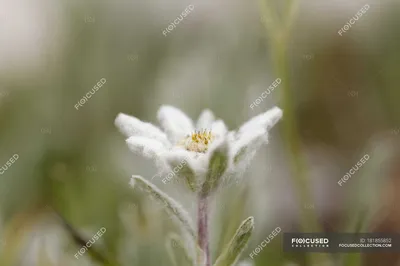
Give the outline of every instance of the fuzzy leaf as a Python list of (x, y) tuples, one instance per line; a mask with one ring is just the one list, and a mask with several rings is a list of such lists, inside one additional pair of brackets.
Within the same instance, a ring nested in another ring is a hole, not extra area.
[(37, 265), (46, 266), (53, 266), (53, 264), (48, 254), (48, 253), (45, 248), (45, 244), (44, 241), (41, 241), (41, 243), (37, 260)]
[(193, 223), (190, 218), (188, 214), (181, 205), (172, 198), (162, 191), (156, 186), (150, 182), (146, 180), (140, 176), (132, 176), (131, 185), (138, 186), (143, 189), (150, 194), (153, 198), (161, 203), (165, 208), (168, 213), (172, 215), (177, 219), (193, 238), (195, 241), (196, 237), (195, 231), (193, 227)]
[(247, 149), (247, 147), (242, 147), (235, 155), (233, 160), (234, 164), (236, 164), (240, 162), (246, 153)]
[(182, 168), (179, 172), (179, 176), (181, 176), (185, 179), (188, 186), (191, 191), (196, 191), (197, 185), (196, 180), (196, 176), (191, 167), (187, 164), (182, 167)]
[(190, 252), (182, 238), (179, 235), (172, 233), (168, 235), (166, 245), (167, 250), (172, 262), (173, 262), (174, 266), (179, 266), (177, 258), (179, 258), (179, 253), (183, 253), (184, 255), (185, 261), (185, 265), (194, 266), (196, 266), (196, 260), (194, 256)]
[(222, 175), (223, 175), (228, 167), (229, 159), (229, 149), (228, 142), (224, 141), (213, 151), (210, 159), (208, 171), (206, 175), (206, 179), (203, 185), (201, 193), (204, 197), (208, 195), (217, 188), (221, 180)]
[[(183, 154), (179, 155), (175, 154), (175, 156), (171, 156), (167, 157), (167, 161), (170, 166), (172, 170), (169, 174), (169, 175), (173, 174), (174, 176), (173, 178), (183, 179), (186, 180), (187, 185), (191, 191), (195, 192), (196, 191), (198, 186), (196, 182), (196, 177), (194, 169), (191, 164)], [(168, 175), (166, 179), (168, 182)]]
[(241, 254), (245, 248), (251, 235), (254, 228), (254, 217), (250, 217), (244, 220), (237, 230), (235, 234), (229, 243), (224, 249), (214, 265), (215, 266), (231, 266), (235, 264), (238, 260)]

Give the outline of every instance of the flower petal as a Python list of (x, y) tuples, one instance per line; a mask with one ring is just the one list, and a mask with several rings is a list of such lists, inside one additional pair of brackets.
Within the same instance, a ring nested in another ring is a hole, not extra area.
[(246, 157), (247, 154), (250, 154), (255, 151), (264, 143), (268, 142), (268, 131), (263, 128), (256, 128), (251, 131), (247, 131), (242, 134), (233, 142), (232, 147), (232, 157), (235, 164), (239, 163), (242, 159)]
[(185, 114), (180, 110), (172, 106), (162, 106), (159, 110), (157, 116), (163, 129), (164, 129), (169, 138), (172, 143), (176, 143), (187, 135), (194, 131), (193, 121)]
[(144, 137), (134, 137), (127, 138), (126, 142), (130, 150), (136, 153), (142, 154), (146, 157), (155, 160), (156, 165), (158, 169), (162, 170), (162, 171), (166, 169), (165, 164), (161, 158), (162, 154), (163, 154), (168, 151), (167, 150), (164, 145), (160, 142), (155, 140)]
[(199, 117), (196, 125), (196, 129), (200, 130), (205, 129), (211, 129), (212, 123), (214, 122), (215, 118), (215, 117), (212, 111), (208, 109), (204, 109), (206, 110), (203, 110)]
[(242, 125), (239, 129), (238, 133), (241, 134), (246, 131), (253, 130), (255, 129), (253, 128), (261, 127), (266, 129), (269, 130), (279, 121), (282, 116), (283, 113), (281, 109), (277, 107), (273, 107), (272, 109), (268, 110), (268, 111), (254, 117)]
[(211, 128), (212, 133), (218, 138), (223, 137), (227, 134), (228, 130), (225, 124), (222, 120), (218, 120), (214, 122), (213, 121)]
[(137, 136), (145, 136), (149, 138), (157, 140), (167, 146), (171, 145), (165, 133), (163, 132), (157, 127), (149, 123), (144, 122), (140, 120), (135, 117), (120, 113), (115, 120), (115, 124), (124, 135), (128, 137)]

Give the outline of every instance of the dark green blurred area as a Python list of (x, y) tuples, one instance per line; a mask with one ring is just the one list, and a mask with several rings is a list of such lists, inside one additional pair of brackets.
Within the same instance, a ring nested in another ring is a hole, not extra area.
[[(138, 1), (61, 2), (47, 6), (51, 2), (41, 1), (36, 8), (50, 26), (43, 45), (31, 41), (41, 59), (37, 62), (13, 63), (13, 54), (0, 64), (5, 66), (0, 69), (0, 166), (16, 153), (20, 158), (1, 176), (0, 201), (2, 239), (10, 245), (9, 237), (27, 244), (16, 253), (22, 258), (32, 241), (31, 237), (22, 238), (33, 230), (31, 225), (57, 212), (76, 230), (94, 233), (102, 227), (108, 228), (98, 248), (105, 256), (117, 258), (121, 265), (171, 265), (164, 244), (167, 233), (177, 228), (167, 215), (142, 193), (132, 190), (128, 185), (131, 174), (140, 174), (149, 178), (155, 174), (154, 164), (129, 151), (122, 136), (113, 124), (116, 115), (122, 112), (156, 124), (156, 111), (163, 104), (176, 105), (195, 120), (203, 108), (211, 108), (232, 130), (251, 117), (281, 103), (280, 89), (253, 111), (249, 106), (277, 77), (270, 54), (271, 42), (258, 18), (257, 3), (227, 2), (198, 2), (192, 14), (165, 38), (161, 32), (190, 2), (161, 3)], [(290, 83), (300, 140), (305, 151), (315, 149), (322, 150), (322, 154), (335, 154), (340, 160), (330, 162), (344, 174), (371, 145), (370, 140), (376, 138), (388, 140), (395, 151), (387, 159), (389, 171), (379, 171), (365, 182), (382, 185), (383, 193), (375, 200), (384, 205), (391, 215), (374, 212), (374, 225), (365, 230), (400, 231), (400, 213), (393, 206), (400, 188), (398, 163), (400, 78), (400, 36), (399, 3), (371, 3), (370, 12), (341, 37), (336, 33), (349, 18), (327, 7), (324, 12), (336, 12), (335, 19), (324, 19), (324, 13), (312, 16), (313, 5), (301, 3), (289, 43)], [(264, 191), (244, 182), (244, 187), (231, 189), (221, 197), (227, 205), (211, 225), (213, 232), (212, 255), (216, 256), (247, 214), (252, 214), (247, 199)], [(358, 218), (347, 214), (357, 212), (362, 203), (351, 198), (363, 193), (364, 187), (354, 187), (340, 192), (343, 206), (339, 211), (330, 209), (318, 211), (324, 230), (344, 231), (349, 221)], [(290, 261), (306, 266), (305, 254), (283, 254), (279, 237), (255, 259), (255, 265), (286, 265)], [(299, 230), (297, 214), (286, 216), (284, 208), (266, 224), (256, 222), (258, 233), (266, 236), (277, 226), (294, 231)], [(108, 81), (78, 111), (74, 106), (103, 77)], [(64, 255), (77, 265), (90, 265), (72, 257), (79, 248), (69, 235)], [(398, 257), (382, 256), (377, 264), (372, 257), (361, 265), (400, 265)], [(274, 131), (272, 141), (278, 143), (269, 154), (276, 155), (276, 147), (284, 148), (283, 129), (279, 125)], [(244, 260), (264, 236), (257, 236), (242, 255)], [(335, 192), (340, 175), (328, 182)], [(311, 169), (318, 168), (319, 162), (310, 162), (307, 167)], [(259, 213), (267, 213), (269, 202), (265, 202), (265, 209), (258, 209)], [(289, 163), (284, 161), (277, 167), (286, 168)], [(8, 21), (9, 31), (13, 31), (13, 22)], [(349, 7), (351, 15), (359, 10)], [(177, 185), (175, 195), (181, 195)], [(18, 11), (9, 8), (10, 14)], [(293, 195), (291, 187), (286, 192)], [(386, 200), (385, 195), (395, 195)], [(16, 265), (26, 265), (20, 260)]]

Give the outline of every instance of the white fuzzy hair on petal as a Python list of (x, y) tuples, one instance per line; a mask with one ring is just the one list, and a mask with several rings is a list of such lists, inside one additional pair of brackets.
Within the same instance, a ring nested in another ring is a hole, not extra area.
[(261, 127), (266, 129), (269, 130), (280, 120), (283, 114), (282, 110), (278, 107), (274, 107), (266, 112), (265, 112), (254, 117), (242, 125), (239, 129), (238, 133), (241, 134), (246, 131), (253, 130), (255, 129), (253, 128)]
[(167, 146), (170, 146), (170, 142), (168, 140), (167, 135), (158, 128), (150, 123), (143, 122), (135, 117), (120, 113), (115, 120), (115, 124), (124, 135), (128, 137), (136, 136), (140, 136), (149, 138), (157, 140)]
[[(244, 172), (246, 171), (260, 146), (268, 141), (268, 133), (266, 129), (258, 128), (252, 131), (245, 132), (238, 137), (238, 139), (233, 139), (230, 152), (231, 161), (230, 162), (230, 166), (227, 173), (224, 177), (224, 182), (233, 182), (233, 178), (237, 180), (243, 177)], [(234, 132), (229, 132), (230, 139), (233, 138)]]
[(212, 134), (213, 134), (218, 138), (223, 137), (227, 134), (228, 130), (225, 124), (222, 120), (218, 120), (214, 122), (213, 122), (211, 126), (211, 130)]
[(166, 152), (165, 146), (160, 142), (159, 141), (144, 137), (131, 137), (126, 140), (126, 142), (131, 151), (135, 153), (143, 154), (145, 157), (157, 159), (160, 155)]
[(254, 130), (250, 131), (243, 132), (232, 144), (233, 148), (232, 147), (233, 156), (234, 156), (239, 152), (244, 149), (246, 149), (246, 152), (250, 152), (254, 150), (257, 150), (263, 143), (267, 143), (268, 141), (268, 132), (266, 129), (262, 128), (255, 128)]
[(230, 144), (227, 138), (225, 137), (220, 137), (222, 138), (218, 138), (212, 143), (211, 144), (206, 154), (209, 156), (217, 149), (229, 149)]
[(161, 106), (158, 112), (157, 116), (160, 123), (172, 143), (175, 143), (183, 138), (187, 135), (194, 131), (193, 121), (184, 113), (179, 109), (172, 106)]
[(204, 174), (207, 170), (207, 164), (208, 162), (205, 154), (196, 153), (192, 152), (182, 149), (175, 149), (171, 151), (165, 154), (166, 155), (161, 157), (171, 165), (177, 164), (175, 163), (178, 162), (186, 161), (189, 167), (193, 169), (194, 173), (198, 175), (200, 175)]
[(204, 109), (206, 110), (203, 110), (199, 117), (196, 125), (196, 129), (200, 130), (205, 129), (210, 129), (213, 122), (214, 122), (215, 118), (215, 117), (212, 111), (208, 109)]

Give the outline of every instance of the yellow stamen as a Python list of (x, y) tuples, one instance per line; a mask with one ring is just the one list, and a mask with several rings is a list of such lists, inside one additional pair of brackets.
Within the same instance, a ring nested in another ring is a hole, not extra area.
[(190, 135), (189, 135), (182, 140), (179, 144), (185, 147), (187, 150), (196, 152), (200, 152), (205, 153), (208, 149), (209, 144), (213, 141), (215, 137), (211, 132), (212, 131), (203, 130), (201, 131), (196, 131)]

